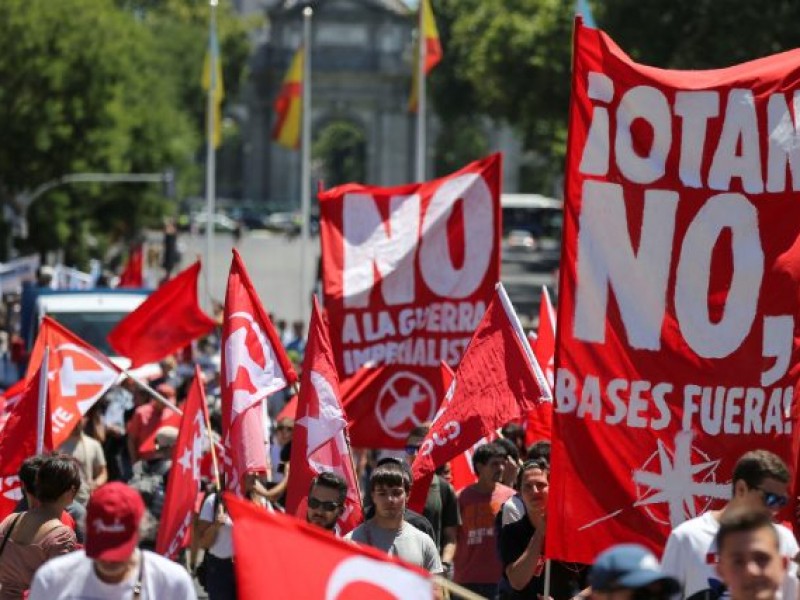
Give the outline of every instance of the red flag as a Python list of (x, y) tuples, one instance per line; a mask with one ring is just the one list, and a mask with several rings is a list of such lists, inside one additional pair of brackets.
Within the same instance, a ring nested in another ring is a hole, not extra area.
[(550, 401), (549, 391), (541, 371), (502, 286), (498, 283), (495, 295), (464, 354), (442, 405), (412, 467), (414, 483), (409, 504), (412, 509), (420, 511), (427, 495), (427, 486), (420, 484), (433, 475), (436, 468), (472, 447), (482, 437), (488, 436), (511, 420), (519, 418), (523, 409), (533, 408), (542, 397)]
[(207, 407), (202, 377), (199, 367), (195, 365), (195, 376), (184, 407), (180, 429), (172, 457), (172, 466), (169, 475), (156, 544), (156, 552), (173, 559), (186, 544), (193, 516), (193, 510), (201, 482), (200, 465), (207, 439), (205, 426), (207, 418)]
[[(457, 492), (478, 480), (472, 464), (472, 455), (476, 447), (482, 444), (486, 443), (486, 438), (482, 438), (471, 448), (456, 456), (450, 461), (451, 479), (451, 483)], [(440, 367), (444, 384), (448, 389), (455, 377), (455, 374), (451, 367), (442, 360)]]
[(122, 319), (108, 335), (108, 340), (113, 349), (121, 355), (132, 359), (131, 368), (135, 368), (144, 364), (157, 361), (177, 351), (194, 340), (211, 332), (216, 326), (216, 322), (205, 314), (199, 307), (198, 296), (198, 279), (201, 265), (199, 260), (154, 291), (138, 308)]
[(345, 534), (357, 526), (363, 519), (357, 480), (347, 439), (347, 423), (341, 406), (338, 379), (327, 329), (315, 297), (313, 305), (306, 348), (291, 451), (290, 472), (286, 501), (286, 509), (289, 514), (295, 514), (302, 499), (306, 497), (313, 477), (323, 471), (332, 471), (342, 476), (348, 484), (348, 493), (344, 511), (338, 522), (341, 534)]
[[(36, 454), (37, 444), (38, 414), (41, 374), (37, 369), (28, 379), (21, 398), (10, 412), (5, 427), (0, 435), (0, 520), (13, 511), (17, 503), (23, 497), (17, 474), (22, 462), (28, 457)], [(45, 404), (45, 416), (43, 448), (48, 451), (54, 448), (50, 424), (49, 411)]]
[[(225, 504), (234, 522), (233, 538), (238, 599), (243, 600), (260, 600), (265, 597), (265, 590), (280, 590), (283, 598), (321, 598), (359, 600), (374, 600), (378, 598), (403, 598), (428, 599), (433, 597), (433, 588), (429, 573), (370, 547), (348, 543), (319, 528), (284, 514), (270, 512), (225, 493)], [(279, 548), (280, 552), (264, 552), (264, 539)], [(309, 561), (313, 561), (313, 568), (309, 568)]]
[[(324, 191), (319, 197), (324, 301), (338, 373), (343, 383), (366, 364), (381, 372), (373, 402), (381, 406), (387, 437), (400, 449), (413, 423), (407, 416), (413, 412), (418, 420), (431, 420), (446, 390), (437, 390), (440, 359), (457, 365), (489, 302), (500, 273), (501, 214), (500, 203), (501, 155), (494, 155), (475, 162), (444, 178), (416, 184), (387, 188), (350, 184)], [(403, 409), (389, 414), (394, 405)]]
[(262, 472), (267, 470), (267, 457), (261, 403), (267, 396), (297, 381), (297, 376), (280, 342), (280, 338), (258, 298), (238, 251), (234, 249), (227, 287), (224, 312), (221, 385), (222, 403), (223, 437), (230, 454), (230, 462), (226, 471), (229, 486), (238, 489), (243, 475), (248, 472)]
[(12, 410), (23, 396), (26, 385), (26, 379), (21, 379), (12, 385), (0, 395), (0, 433), (1, 433)]
[[(538, 362), (543, 370), (551, 391), (554, 384), (554, 371), (556, 324), (555, 315), (547, 287), (543, 286), (541, 295), (538, 330), (535, 338), (537, 343), (531, 344)], [(526, 411), (525, 418), (525, 436), (526, 444), (530, 445), (538, 441), (550, 439), (552, 430), (552, 402), (542, 402), (533, 410)]]
[[(381, 368), (363, 367), (341, 385), (342, 403), (347, 416), (351, 441), (354, 447), (363, 448), (402, 449), (410, 432), (415, 426), (433, 419), (447, 388), (435, 377), (423, 377), (415, 373), (407, 372), (398, 373), (386, 379)], [(436, 374), (432, 369), (431, 376)]]
[(800, 383), (798, 322), (800, 221), (796, 94), (800, 51), (794, 50), (722, 69), (678, 71), (637, 64), (603, 32), (578, 23), (575, 27), (558, 311), (558, 339), (552, 463), (559, 484), (550, 488), (545, 555), (556, 560), (588, 562), (610, 545), (624, 541), (646, 545), (658, 554), (671, 529), (692, 517), (730, 502), (732, 470), (740, 455), (755, 448), (775, 452), (796, 475), (798, 456), (797, 396)]
[(46, 315), (40, 325), (40, 330), (32, 350), (26, 378), (30, 379), (33, 373), (41, 364), (45, 347), (49, 348), (48, 384), (48, 400), (51, 413), (52, 431), (54, 447), (58, 447), (69, 435), (79, 420), (105, 393), (118, 379), (120, 370), (104, 354)]
[(128, 260), (120, 277), (117, 287), (122, 288), (139, 288), (143, 287), (143, 248), (142, 244), (138, 244), (131, 249)]

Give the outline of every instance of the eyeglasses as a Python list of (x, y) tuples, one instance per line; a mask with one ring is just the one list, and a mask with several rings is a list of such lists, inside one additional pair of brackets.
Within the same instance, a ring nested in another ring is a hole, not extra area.
[(770, 509), (780, 509), (784, 507), (788, 504), (788, 496), (778, 494), (773, 492), (769, 492), (761, 488), (754, 488), (761, 493), (765, 506)]
[(407, 455), (412, 456), (416, 455), (418, 452), (421, 446), (420, 444), (409, 444), (405, 446), (405, 451)]
[(332, 512), (338, 509), (340, 505), (336, 502), (330, 501), (320, 501), (319, 499), (312, 497), (308, 497), (308, 507), (312, 509), (320, 509), (326, 512)]
[(281, 426), (277, 426), (276, 431), (287, 431), (291, 432), (293, 431), (293, 427), (291, 426), (287, 426), (279, 425)]

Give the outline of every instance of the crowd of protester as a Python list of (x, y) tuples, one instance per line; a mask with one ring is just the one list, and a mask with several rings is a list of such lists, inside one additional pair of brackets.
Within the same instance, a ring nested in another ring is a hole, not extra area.
[[(637, 545), (616, 546), (598, 557), (595, 566), (544, 560), (548, 493), (551, 474), (549, 442), (542, 440), (526, 448), (523, 426), (511, 422), (492, 440), (475, 448), (471, 456), (476, 482), (456, 491), (449, 465), (440, 468), (431, 483), (421, 514), (407, 507), (412, 484), (411, 465), (429, 429), (426, 423), (410, 431), (404, 452), (357, 451), (356, 456), (365, 512), (364, 522), (345, 537), (396, 556), (486, 598), (508, 600), (549, 596), (555, 599), (580, 597), (615, 598), (721, 597), (726, 590), (735, 598), (741, 589), (756, 587), (786, 599), (797, 598), (797, 544), (791, 532), (771, 522), (776, 512), (787, 503), (788, 470), (779, 458), (765, 451), (749, 452), (735, 466), (730, 504), (682, 524), (670, 535), (661, 566), (649, 551)], [(192, 575), (212, 600), (236, 599), (232, 522), (210, 477), (199, 492), (190, 545), (177, 563), (153, 553), (181, 415), (126, 380), (98, 401), (55, 453), (27, 458), (19, 473), (24, 495), (16, 511), (0, 524), (0, 600), (15, 598), (116, 598), (151, 590), (145, 597), (194, 598)], [(245, 475), (243, 495), (266, 510), (283, 510), (294, 426), (293, 416), (281, 413), (295, 391), (287, 390), (271, 396), (264, 409), (270, 461), (270, 472)], [(186, 399), (195, 362), (203, 371), (213, 436), (219, 439), (221, 418), (219, 342), (212, 337), (197, 344), (193, 356), (165, 360), (150, 385), (179, 409)], [(323, 472), (313, 480), (298, 517), (340, 536), (337, 521), (344, 511), (348, 487), (342, 476)], [(304, 351), (302, 328), (277, 320), (283, 342), (299, 373)]]

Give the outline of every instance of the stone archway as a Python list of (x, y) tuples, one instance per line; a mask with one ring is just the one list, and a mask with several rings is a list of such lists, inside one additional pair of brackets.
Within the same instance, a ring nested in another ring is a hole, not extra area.
[(349, 182), (364, 182), (366, 178), (366, 152), (367, 138), (362, 128), (348, 120), (339, 119), (328, 122), (319, 130), (312, 145), (312, 159), (319, 164), (319, 174), (326, 187), (331, 187)]

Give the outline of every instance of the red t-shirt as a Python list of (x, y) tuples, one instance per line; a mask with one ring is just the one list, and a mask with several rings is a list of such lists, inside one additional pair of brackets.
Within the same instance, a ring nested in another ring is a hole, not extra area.
[(462, 523), (458, 530), (456, 553), (454, 559), (454, 582), (461, 584), (496, 584), (501, 578), (502, 566), (497, 552), (495, 530), (495, 518), (505, 502), (516, 493), (512, 488), (498, 483), (491, 494), (480, 492), (474, 484), (459, 492), (458, 501)]
[(155, 453), (155, 437), (157, 430), (163, 426), (173, 426), (179, 429), (181, 419), (180, 415), (167, 407), (157, 411), (155, 402), (150, 402), (137, 408), (127, 427), (127, 434), (134, 442), (139, 454), (139, 459), (146, 460), (152, 458)]

